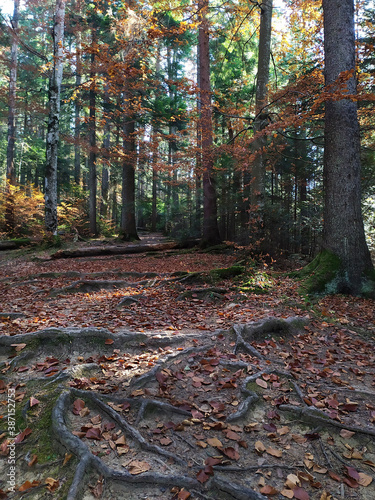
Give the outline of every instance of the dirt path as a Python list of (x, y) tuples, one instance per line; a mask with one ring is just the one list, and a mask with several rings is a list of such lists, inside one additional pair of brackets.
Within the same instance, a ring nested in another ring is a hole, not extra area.
[[(233, 250), (227, 254), (179, 253), (109, 257), (55, 261), (23, 255), (0, 263), (2, 303), (0, 349), (2, 407), (0, 453), (0, 498), (109, 499), (238, 499), (285, 498), (331, 500), (348, 498), (369, 500), (375, 498), (375, 391), (373, 302), (360, 299), (334, 298), (322, 299), (311, 307), (299, 296), (292, 281), (261, 269), (247, 268), (247, 277), (228, 278), (208, 271), (234, 266), (243, 256)], [(16, 421), (14, 434), (9, 425)], [(8, 482), (13, 472), (15, 484)]]

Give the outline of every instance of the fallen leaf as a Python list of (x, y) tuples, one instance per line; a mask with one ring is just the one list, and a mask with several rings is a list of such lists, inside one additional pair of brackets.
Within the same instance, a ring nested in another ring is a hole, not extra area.
[(294, 474), (289, 474), (285, 483), (285, 486), (292, 490), (297, 486), (300, 486), (300, 479)]
[(269, 447), (264, 450), (269, 454), (275, 457), (280, 458), (282, 457), (282, 450), (279, 450)]
[(294, 496), (296, 499), (301, 500), (309, 500), (309, 496), (305, 489), (301, 488), (302, 487), (298, 487), (293, 490)]
[(63, 462), (63, 466), (65, 466), (72, 457), (74, 455), (66, 453), (65, 454), (64, 460)]
[(211, 446), (216, 447), (222, 447), (223, 445), (221, 441), (215, 437), (216, 438), (211, 438), (207, 439), (207, 443)]
[(59, 486), (59, 480), (57, 480), (51, 477), (49, 477), (45, 479), (45, 483), (48, 490), (52, 492), (56, 490)]
[(106, 345), (110, 345), (114, 343), (114, 340), (112, 339), (106, 339), (105, 342)]
[(359, 473), (359, 477), (358, 482), (361, 486), (367, 487), (368, 485), (372, 483), (373, 479), (372, 477), (364, 473)]
[(261, 441), (256, 441), (255, 446), (255, 450), (260, 454), (262, 454), (265, 450), (266, 452), (266, 447), (264, 445)]
[(78, 399), (74, 401), (73, 406), (73, 411), (72, 409), (73, 414), (78, 415), (79, 415), (80, 411), (85, 407), (85, 402), (82, 400), (80, 399)]
[(206, 474), (204, 470), (202, 469), (197, 473), (196, 477), (199, 482), (203, 484), (205, 482), (207, 482), (210, 476)]
[(35, 454), (33, 454), (30, 461), (28, 462), (28, 466), (31, 467), (36, 464), (38, 460), (38, 456)]
[(24, 343), (19, 343), (21, 344), (11, 344), (12, 347), (15, 347), (15, 350), (18, 352), (25, 348), (28, 345)]
[(30, 401), (30, 407), (32, 407), (40, 403), (40, 401), (33, 397), (30, 397), (29, 403)]
[(100, 440), (101, 438), (101, 431), (100, 429), (96, 427), (91, 427), (93, 428), (88, 429), (85, 435), (86, 438), (91, 439)]
[(287, 498), (292, 499), (294, 497), (294, 493), (293, 490), (288, 489), (284, 489), (279, 493), (283, 496)]
[(346, 429), (342, 429), (340, 432), (340, 436), (344, 438), (350, 438), (356, 433), (351, 431), (350, 431)]
[(265, 389), (267, 389), (268, 385), (267, 382), (262, 379), (258, 378), (257, 378), (255, 382), (256, 382), (257, 385)]
[[(19, 487), (18, 491), (22, 492), (27, 491), (27, 490), (39, 485), (40, 483), (36, 481), (31, 482), (28, 480), (27, 480)], [(38, 483), (36, 484), (32, 484), (34, 483)]]
[(207, 443), (206, 443), (202, 441), (198, 441), (197, 440), (196, 445), (202, 448), (206, 448), (208, 446)]
[(240, 456), (237, 450), (236, 450), (232, 447), (228, 447), (224, 448), (220, 448), (220, 452), (221, 451), (229, 458), (234, 460), (238, 460), (240, 457)]
[(14, 440), (14, 443), (18, 444), (18, 443), (22, 442), (25, 438), (26, 437), (32, 433), (32, 431), (30, 428), (26, 428), (26, 429), (17, 435)]
[(142, 461), (134, 460), (128, 464), (130, 474), (135, 475), (137, 475), (147, 471), (151, 469), (151, 465), (149, 463)]
[(162, 446), (167, 446), (173, 442), (169, 437), (165, 437), (160, 439), (160, 444), (164, 445)]
[(269, 485), (263, 486), (260, 490), (261, 493), (267, 495), (275, 495), (279, 493), (279, 491), (273, 487)]
[(178, 497), (178, 500), (186, 500), (191, 497), (191, 493), (183, 489), (178, 493), (177, 499)]

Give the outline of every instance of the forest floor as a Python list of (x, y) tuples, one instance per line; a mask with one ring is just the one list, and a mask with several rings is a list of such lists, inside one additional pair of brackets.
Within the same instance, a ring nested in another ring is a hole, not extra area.
[[(254, 264), (243, 249), (230, 246), (220, 251), (172, 250), (108, 256), (53, 259), (50, 251), (17, 250), (0, 253), (0, 498), (9, 499), (134, 500), (210, 499), (214, 500), (284, 498), (331, 500), (354, 499), (373, 500), (375, 496), (375, 301), (346, 296), (304, 297), (298, 290), (298, 283), (281, 270), (281, 265)], [(151, 235), (140, 243), (160, 243), (159, 235)], [(288, 262), (289, 271), (299, 263)]]

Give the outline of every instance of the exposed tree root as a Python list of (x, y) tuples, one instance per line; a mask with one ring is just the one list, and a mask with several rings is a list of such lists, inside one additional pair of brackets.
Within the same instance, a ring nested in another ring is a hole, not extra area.
[(322, 411), (314, 407), (305, 407), (301, 408), (296, 406), (283, 404), (278, 407), (282, 411), (294, 413), (299, 419), (317, 424), (324, 424), (325, 426), (329, 425), (335, 427), (348, 430), (357, 433), (365, 434), (366, 435), (375, 436), (375, 429), (366, 429), (362, 427), (359, 427), (346, 424), (343, 424), (332, 419)]
[[(124, 418), (104, 403), (95, 395), (89, 392), (75, 389), (62, 392), (53, 409), (52, 416), (53, 433), (63, 447), (78, 457), (79, 461), (67, 498), (69, 500), (75, 500), (80, 499), (87, 475), (92, 468), (106, 479), (126, 483), (141, 483), (153, 485), (168, 485), (194, 489), (204, 498), (201, 484), (196, 480), (187, 476), (176, 474), (165, 475), (152, 472), (145, 472), (140, 476), (131, 474), (127, 471), (120, 471), (112, 469), (105, 464), (96, 456), (92, 454), (86, 444), (70, 432), (65, 422), (65, 416), (70, 404), (72, 395), (88, 399), (116, 422), (125, 433), (129, 435), (145, 450), (173, 460), (181, 465), (186, 466), (186, 461), (154, 445), (150, 445), (137, 430), (128, 424)], [(264, 496), (250, 489), (223, 479), (215, 476), (206, 487), (215, 487), (229, 494), (232, 498), (240, 500), (246, 499), (265, 500)]]

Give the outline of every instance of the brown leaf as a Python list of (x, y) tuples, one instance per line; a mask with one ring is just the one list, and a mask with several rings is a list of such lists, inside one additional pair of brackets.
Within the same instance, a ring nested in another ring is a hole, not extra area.
[(178, 500), (186, 500), (191, 497), (191, 493), (183, 489), (178, 493), (177, 499), (178, 497)]
[(114, 343), (114, 340), (112, 339), (106, 339), (105, 342), (106, 345), (110, 345)]
[(143, 461), (133, 460), (129, 465), (129, 470), (130, 474), (135, 475), (137, 475), (147, 471), (151, 469), (151, 465), (148, 463)]
[(299, 500), (309, 500), (309, 496), (305, 489), (304, 489), (300, 487), (296, 487), (293, 491), (294, 495), (295, 498)]
[(348, 477), (344, 477), (343, 480), (349, 487), (353, 488), (357, 488), (359, 485), (357, 481), (353, 479)]
[(275, 457), (280, 458), (282, 457), (282, 450), (279, 450), (269, 447), (264, 450), (269, 454)]
[(208, 465), (212, 466), (217, 465), (222, 463), (222, 459), (219, 458), (209, 457), (205, 460), (205, 464)]
[(25, 348), (28, 345), (24, 343), (19, 343), (21, 344), (11, 344), (12, 347), (15, 347), (15, 350), (18, 352)]
[(292, 434), (292, 439), (299, 444), (302, 444), (306, 442), (307, 440), (307, 438), (300, 435), (294, 434)]
[(49, 477), (45, 479), (45, 483), (48, 490), (52, 492), (56, 490), (59, 486), (59, 480), (57, 480), (51, 477)]
[(226, 433), (226, 437), (231, 440), (238, 441), (242, 440), (241, 439), (241, 436), (238, 434), (230, 430)]
[(202, 441), (198, 441), (197, 440), (196, 445), (202, 448), (206, 448), (208, 446), (207, 443), (206, 443)]
[(293, 490), (284, 488), (280, 493), (283, 496), (289, 499), (292, 499), (294, 497), (294, 493)]
[(20, 433), (15, 437), (14, 442), (17, 444), (23, 441), (25, 438), (26, 437), (32, 433), (32, 431), (30, 428), (26, 428), (25, 430)]
[(101, 479), (99, 479), (97, 483), (93, 489), (92, 490), (93, 496), (96, 498), (101, 498), (101, 497), (103, 493), (103, 480)]
[(257, 385), (265, 389), (267, 389), (268, 385), (267, 382), (260, 378), (257, 378), (255, 382), (256, 382)]
[(164, 445), (162, 446), (167, 446), (173, 442), (169, 437), (165, 437), (160, 439), (160, 444)]
[(340, 436), (344, 438), (350, 438), (356, 433), (351, 431), (350, 431), (346, 429), (342, 429), (340, 432)]
[(26, 481), (19, 487), (18, 491), (23, 492), (33, 487), (32, 483), (28, 480)]
[(74, 455), (66, 453), (65, 454), (64, 460), (63, 462), (63, 466), (65, 466), (72, 457)]
[(32, 407), (40, 403), (40, 401), (33, 397), (30, 397), (30, 407)]
[(73, 411), (72, 409), (73, 414), (78, 415), (79, 415), (80, 411), (85, 407), (85, 402), (82, 400), (80, 399), (78, 399), (74, 401), (73, 406)]
[(366, 487), (370, 484), (372, 483), (373, 479), (372, 477), (364, 473), (359, 473), (359, 478), (358, 483), (362, 486)]
[(211, 446), (216, 447), (222, 447), (223, 445), (221, 441), (215, 437), (213, 438), (211, 438), (207, 439), (207, 443)]
[(197, 473), (196, 477), (199, 482), (203, 484), (204, 482), (208, 481), (208, 480), (210, 476), (206, 474), (204, 470), (202, 469)]
[(352, 467), (346, 466), (347, 472), (346, 470), (346, 475), (356, 481), (360, 480), (359, 479), (359, 474), (357, 470)]
[(237, 460), (241, 457), (240, 456), (237, 450), (236, 450), (232, 447), (227, 447), (225, 448), (220, 448), (220, 452), (221, 451), (232, 460)]
[(261, 441), (256, 441), (255, 446), (255, 450), (258, 452), (256, 453), (262, 454), (265, 450), (266, 452), (266, 447), (264, 445)]
[(28, 466), (31, 467), (36, 464), (38, 460), (38, 456), (35, 454), (33, 454), (30, 461), (28, 462)]
[(100, 440), (101, 438), (101, 431), (100, 429), (96, 427), (91, 427), (93, 428), (88, 429), (85, 435), (86, 438), (91, 439)]
[(260, 489), (260, 493), (267, 495), (275, 495), (279, 493), (279, 491), (273, 487), (269, 485), (266, 485)]

